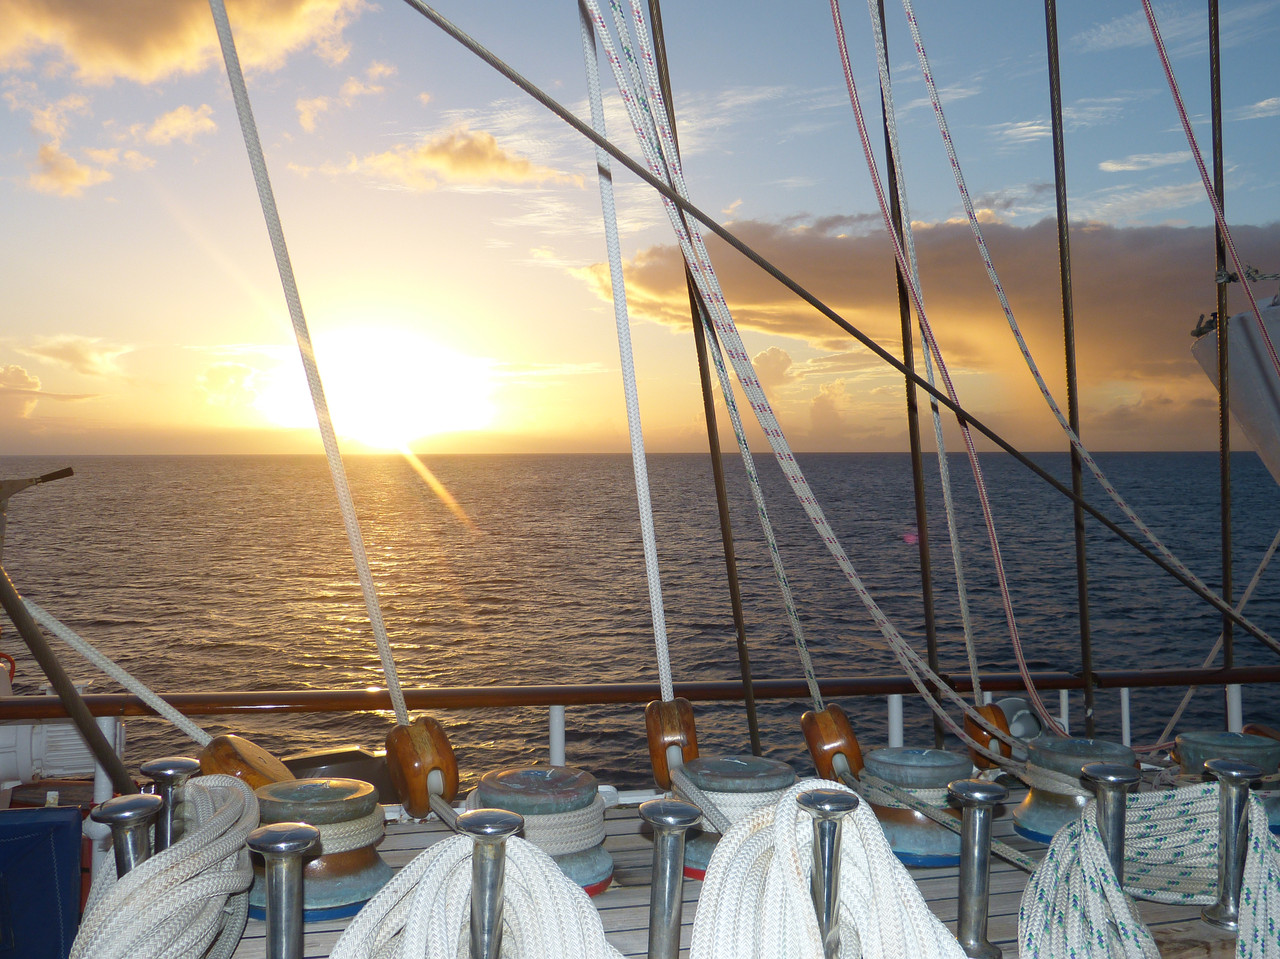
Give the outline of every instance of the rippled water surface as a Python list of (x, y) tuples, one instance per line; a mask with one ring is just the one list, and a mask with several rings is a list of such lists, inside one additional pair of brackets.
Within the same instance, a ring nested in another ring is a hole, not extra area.
[[(77, 475), (19, 494), (11, 501), (4, 564), (17, 587), (161, 692), (358, 687), (384, 684), (325, 462), (320, 457), (0, 457), (0, 476), (26, 476), (71, 464)], [(630, 459), (622, 456), (431, 457), (427, 463), (472, 518), (474, 529), (458, 521), (400, 458), (352, 457), (348, 469), (402, 682), (409, 687), (657, 681), (651, 623)], [(735, 679), (738, 663), (707, 456), (657, 455), (649, 463), (675, 679)], [(1002, 453), (983, 456), (1023, 642), (1033, 669), (1080, 669), (1070, 504)], [(801, 463), (858, 570), (895, 624), (923, 650), (923, 619), (909, 459), (895, 454), (801, 456)], [(1218, 633), (1219, 615), (1095, 523), (1089, 524), (1091, 614), (1097, 669), (1197, 666)], [(820, 676), (859, 676), (898, 672), (876, 629), (824, 550), (775, 466), (761, 458), (769, 506)], [(1216, 456), (1193, 454), (1103, 454), (1103, 467), (1160, 536), (1212, 586), (1220, 581)], [(798, 677), (801, 670), (740, 462), (727, 460), (753, 667), (758, 677)], [(568, 761), (633, 786), (649, 780), (641, 708), (623, 706), (569, 710)], [(1010, 671), (1013, 660), (971, 477), (961, 457), (952, 458), (979, 654), (984, 669)], [(441, 713), (468, 778), (501, 761), (545, 755), (545, 712), (539, 708)], [(390, 722), (388, 716), (303, 714), (234, 721), (234, 729), (279, 752), (352, 742), (378, 746)], [(1280, 494), (1252, 453), (1235, 455), (1235, 536), (1237, 596), (1280, 524)], [(950, 673), (966, 670), (936, 471), (929, 503), (942, 660)], [(798, 721), (806, 703), (768, 703), (760, 711), (768, 753), (808, 767)], [(699, 706), (699, 738), (718, 749), (748, 748), (741, 706)], [(130, 762), (188, 746), (157, 722), (136, 720), (129, 726)], [(1174, 692), (1134, 691), (1135, 740), (1157, 734), (1177, 699)], [(1269, 631), (1280, 634), (1280, 574), (1265, 577), (1247, 612)], [(884, 742), (883, 702), (843, 702), (865, 744)], [(1246, 719), (1277, 723), (1280, 694), (1247, 686)], [(1188, 728), (1221, 726), (1220, 692), (1202, 692), (1194, 702)], [(34, 691), (35, 667), (6, 623), (0, 647), (19, 658), (18, 690)], [(1276, 656), (1245, 634), (1237, 640), (1237, 663), (1272, 663)], [(1114, 693), (1099, 693), (1100, 735), (1119, 737)], [(910, 705), (908, 741), (931, 739), (925, 712)], [(1045, 454), (1041, 465), (1062, 477), (1067, 457)], [(88, 678), (92, 670), (67, 653), (72, 675)], [(232, 727), (206, 716), (213, 731)]]

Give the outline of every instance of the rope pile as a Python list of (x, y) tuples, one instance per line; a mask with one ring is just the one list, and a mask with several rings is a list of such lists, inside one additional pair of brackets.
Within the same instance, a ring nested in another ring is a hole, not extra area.
[[(812, 819), (795, 801), (800, 793), (817, 788), (848, 790), (845, 786), (821, 780), (806, 780), (790, 788), (776, 804), (761, 808), (734, 826), (720, 841), (707, 869), (694, 926), (689, 959), (767, 957), (816, 959), (824, 954), (810, 892), (812, 861)], [(957, 942), (929, 909), (905, 867), (895, 858), (870, 808), (862, 803), (844, 822), (841, 845), (840, 916), (840, 957), (874, 959), (909, 956), (913, 959), (960, 959), (964, 956)]]
[[(405, 867), (352, 920), (333, 949), (330, 959), (457, 959), (468, 954), (472, 842), (465, 836), (453, 836), (428, 848)], [(600, 918), (583, 890), (566, 878), (550, 857), (525, 840), (515, 837), (507, 839), (504, 890), (504, 928), (501, 955), (507, 959), (543, 959), (552, 955), (569, 959), (621, 959), (621, 954), (606, 942)]]
[[(1218, 785), (1207, 782), (1176, 790), (1143, 793), (1128, 797), (1126, 821), (1125, 891), (1120, 889), (1096, 823), (1096, 803), (1091, 801), (1078, 820), (1060, 830), (1024, 891), (1019, 919), (1019, 946), (1023, 957), (1053, 959), (1068, 955), (1082, 959), (1159, 959), (1154, 940), (1126, 894), (1159, 902), (1208, 905), (1217, 899)], [(1248, 816), (1250, 834), (1240, 900), (1237, 954), (1263, 959), (1280, 958), (1280, 940), (1275, 931), (1280, 925), (1280, 843), (1269, 832), (1265, 810), (1257, 798), (1251, 795)]]
[(258, 804), (252, 790), (242, 781), (230, 776), (214, 775), (192, 778), (183, 789), (187, 830), (182, 839), (117, 880), (114, 859), (104, 859), (93, 884), (82, 921), (70, 955), (71, 959), (228, 959), (236, 949), (247, 919), (249, 887), (254, 880), (245, 839), (258, 824)]
[[(604, 813), (606, 805), (602, 797), (598, 793), (590, 805), (574, 810), (558, 813), (538, 814), (520, 813), (524, 821), (523, 838), (550, 856), (565, 855), (590, 849), (603, 843), (605, 836)], [(482, 804), (474, 789), (467, 797), (465, 805), (468, 810), (481, 808)]]
[(681, 797), (699, 807), (705, 819), (715, 830), (723, 835), (735, 825), (762, 807), (771, 807), (785, 795), (786, 790), (774, 790), (759, 792), (729, 792), (706, 789), (698, 786), (681, 767), (671, 771), (675, 792)]

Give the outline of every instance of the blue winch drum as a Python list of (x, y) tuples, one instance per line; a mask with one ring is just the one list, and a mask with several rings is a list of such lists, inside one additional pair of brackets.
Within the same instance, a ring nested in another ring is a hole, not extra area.
[[(971, 777), (973, 769), (970, 757), (945, 750), (907, 747), (887, 747), (868, 752), (864, 758), (866, 772), (901, 788), (917, 790), (945, 789), (953, 781)], [(873, 804), (873, 808), (893, 852), (905, 864), (911, 866), (944, 866), (959, 864), (960, 838), (958, 834), (912, 810)]]
[[(476, 797), (481, 807), (502, 809), (525, 816), (566, 813), (586, 808), (594, 802), (599, 790), (598, 780), (588, 772), (565, 766), (538, 765), (494, 770), (483, 774), (476, 788)], [(576, 852), (553, 855), (553, 859), (568, 878), (592, 895), (602, 892), (611, 883), (614, 867), (612, 856), (600, 845)]]
[[(1204, 763), (1211, 759), (1234, 759), (1250, 762), (1262, 768), (1264, 775), (1274, 774), (1280, 766), (1280, 741), (1265, 737), (1233, 732), (1217, 731), (1190, 731), (1176, 736), (1176, 746), (1179, 762), (1184, 775), (1204, 775)], [(1258, 794), (1268, 815), (1270, 831), (1280, 836), (1280, 791), (1263, 791)]]
[[(697, 757), (684, 764), (683, 769), (690, 779), (699, 789), (728, 793), (747, 793), (768, 792), (789, 788), (797, 782), (793, 767), (782, 761), (749, 755), (737, 755), (724, 757)], [(718, 833), (691, 829), (686, 840), (684, 866), (686, 878), (702, 879), (719, 838)]]
[[(1058, 829), (1079, 817), (1093, 795), (1093, 791), (1081, 781), (1081, 768), (1091, 763), (1136, 764), (1136, 755), (1131, 749), (1121, 744), (1096, 739), (1042, 736), (1028, 744), (1028, 775), (1034, 780), (1025, 798), (1013, 812), (1014, 828), (1020, 835), (1037, 842), (1049, 843)], [(1077, 783), (1076, 789), (1050, 782), (1034, 783), (1037, 768), (1071, 778)]]
[[(262, 823), (303, 822), (317, 827), (355, 821), (371, 815), (379, 806), (379, 793), (373, 785), (355, 779), (327, 778), (290, 780), (266, 784), (256, 790)], [(304, 922), (313, 922), (352, 916), (391, 879), (392, 870), (382, 859), (373, 844), (359, 849), (319, 856), (307, 860), (303, 869)], [(250, 892), (250, 916), (265, 919), (265, 880), (260, 866), (255, 863), (255, 880)]]

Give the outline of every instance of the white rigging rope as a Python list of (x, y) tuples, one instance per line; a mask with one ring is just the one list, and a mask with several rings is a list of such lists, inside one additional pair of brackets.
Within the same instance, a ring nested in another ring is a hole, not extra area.
[(268, 172), (233, 36), (223, 0), (209, 0), (243, 136), (315, 411), (321, 436), (347, 534), (397, 721), (402, 725), (409, 725), (409, 714), (399, 682), (390, 642), (380, 608), (356, 512), (314, 353)]

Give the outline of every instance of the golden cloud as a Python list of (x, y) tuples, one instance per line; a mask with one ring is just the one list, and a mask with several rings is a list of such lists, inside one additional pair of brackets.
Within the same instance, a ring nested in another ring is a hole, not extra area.
[(86, 337), (68, 333), (40, 339), (32, 346), (21, 349), (23, 354), (48, 361), (78, 373), (89, 375), (108, 375), (118, 372), (117, 359), (132, 351), (132, 347), (109, 344), (96, 337)]
[(347, 171), (363, 173), (393, 184), (415, 190), (433, 190), (439, 180), (478, 183), (541, 183), (551, 181), (581, 184), (581, 178), (568, 176), (535, 164), (526, 158), (511, 154), (502, 148), (491, 133), (458, 128), (412, 144), (401, 145), (391, 150), (350, 161)]
[(145, 133), (145, 140), (151, 144), (166, 145), (178, 139), (190, 145), (197, 135), (215, 132), (218, 127), (211, 117), (212, 109), (207, 103), (197, 108), (182, 105), (160, 116)]
[(86, 188), (112, 179), (112, 174), (107, 170), (82, 164), (59, 148), (56, 143), (47, 143), (39, 148), (36, 168), (28, 180), (29, 184), (39, 192), (68, 196), (79, 196)]
[[(36, 57), (49, 57), (68, 67), (85, 83), (106, 83), (118, 78), (147, 84), (174, 75), (201, 72), (221, 57), (207, 3), (202, 0), (115, 0), (109, 4), (77, 0), (0, 0), (0, 68), (28, 68)], [(348, 54), (342, 31), (368, 6), (366, 0), (274, 0), (269, 4), (252, 0), (226, 0), (242, 63), (249, 68), (276, 69), (294, 52), (309, 48), (332, 62), (341, 62)]]

